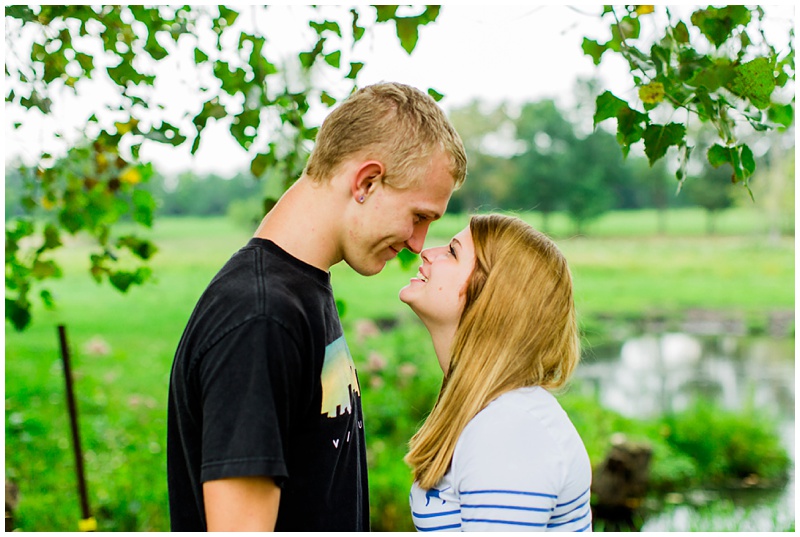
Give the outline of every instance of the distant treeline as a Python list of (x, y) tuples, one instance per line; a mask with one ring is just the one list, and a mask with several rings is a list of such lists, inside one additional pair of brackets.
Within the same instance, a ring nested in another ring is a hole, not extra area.
[[(674, 172), (667, 167), (668, 158), (660, 160), (652, 168), (644, 156), (632, 153), (624, 158), (614, 135), (602, 129), (593, 130), (567, 117), (551, 99), (523, 104), (512, 113), (505, 105), (489, 107), (477, 101), (451, 111), (450, 115), (465, 144), (469, 162), (467, 182), (452, 197), (448, 211), (456, 213), (498, 209), (541, 212), (545, 216), (558, 211), (567, 214), (579, 231), (584, 224), (611, 210), (700, 206), (712, 213), (740, 202), (760, 206), (769, 212), (793, 212), (794, 167), (793, 150), (775, 142), (759, 159), (758, 172), (750, 183), (757, 201), (752, 201), (743, 187), (731, 183), (730, 167), (711, 168), (704, 157), (698, 159), (679, 195)], [(206, 216), (228, 214), (243, 222), (257, 221), (263, 215), (265, 198), (277, 199), (282, 191), (282, 179), (269, 170), (257, 180), (248, 171), (229, 177), (185, 173), (174, 176), (162, 176), (157, 171), (143, 187), (152, 193), (158, 205), (156, 214)], [(19, 171), (9, 167), (6, 171), (5, 209), (7, 217), (22, 214), (23, 179)]]

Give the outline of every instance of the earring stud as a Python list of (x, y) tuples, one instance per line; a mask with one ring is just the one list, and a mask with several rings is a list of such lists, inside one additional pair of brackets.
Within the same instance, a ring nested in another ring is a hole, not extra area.
[(359, 199), (359, 203), (363, 203), (365, 199), (364, 195), (361, 195)]

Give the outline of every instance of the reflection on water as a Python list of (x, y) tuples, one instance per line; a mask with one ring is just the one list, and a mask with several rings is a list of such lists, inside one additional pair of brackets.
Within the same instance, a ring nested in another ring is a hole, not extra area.
[(665, 333), (629, 339), (620, 345), (592, 350), (593, 356), (586, 357), (575, 375), (595, 390), (604, 406), (631, 417), (645, 418), (685, 409), (698, 395), (713, 400), (729, 409), (739, 409), (748, 404), (767, 409), (782, 421), (794, 421), (794, 356), (793, 340), (773, 340), (765, 338), (746, 338), (731, 336), (695, 336), (682, 333)]
[[(749, 338), (724, 335), (693, 335), (681, 333), (645, 334), (620, 344), (592, 349), (575, 374), (582, 386), (594, 390), (603, 406), (630, 417), (649, 418), (671, 411), (684, 411), (697, 397), (713, 400), (726, 409), (736, 410), (750, 404), (779, 420), (781, 437), (790, 455), (794, 459), (795, 443), (794, 411), (795, 407), (794, 339)], [(688, 517), (685, 508), (677, 508), (648, 520), (642, 529), (646, 531), (689, 530), (684, 525)], [(793, 474), (783, 493), (771, 501), (763, 516), (774, 519), (774, 509), (794, 514), (794, 478)]]

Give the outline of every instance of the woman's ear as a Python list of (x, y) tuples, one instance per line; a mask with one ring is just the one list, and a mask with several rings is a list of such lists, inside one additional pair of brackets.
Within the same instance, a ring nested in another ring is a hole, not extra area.
[(385, 167), (382, 162), (374, 160), (370, 160), (362, 163), (357, 169), (351, 180), (351, 193), (354, 199), (362, 204), (370, 194), (375, 190), (385, 174)]

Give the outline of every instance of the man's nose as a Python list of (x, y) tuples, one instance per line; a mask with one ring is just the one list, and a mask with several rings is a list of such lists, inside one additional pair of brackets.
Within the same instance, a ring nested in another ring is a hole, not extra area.
[(415, 226), (412, 236), (405, 242), (405, 246), (411, 251), (416, 254), (420, 254), (423, 248), (429, 225), (427, 224)]

